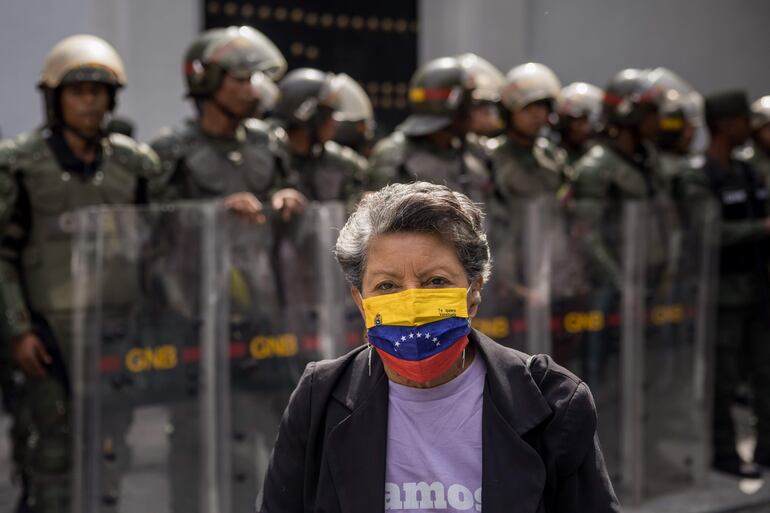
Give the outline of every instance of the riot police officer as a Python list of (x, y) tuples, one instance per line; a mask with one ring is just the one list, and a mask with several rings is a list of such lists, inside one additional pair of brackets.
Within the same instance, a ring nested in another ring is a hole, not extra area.
[(257, 107), (253, 117), (264, 120), (270, 117), (278, 101), (280, 94), (278, 87), (273, 80), (266, 73), (260, 73), (252, 76), (251, 84), (256, 93), (257, 101)]
[(501, 116), (500, 93), (505, 79), (502, 73), (490, 62), (473, 53), (467, 53), (456, 56), (472, 78), (475, 87), (471, 93), (471, 99), (469, 137), (497, 137), (501, 132), (505, 125)]
[[(0, 255), (0, 290), (5, 309), (2, 319), (3, 329), (10, 337), (11, 349), (16, 362), (26, 376), (21, 407), (29, 422), (24, 459), (25, 471), (29, 478), (29, 495), (24, 506), (35, 512), (69, 512), (72, 437), (67, 373), (72, 341), (73, 282), (69, 271), (73, 226), (72, 210), (90, 205), (143, 202), (152, 193), (160, 170), (157, 156), (148, 148), (121, 134), (106, 134), (105, 121), (116, 105), (118, 90), (127, 83), (123, 64), (117, 53), (106, 41), (92, 35), (76, 35), (62, 40), (50, 51), (40, 74), (39, 87), (45, 101), (46, 124), (41, 128), (0, 145), (0, 181), (3, 191), (0, 201), (2, 244)], [(117, 483), (107, 483), (112, 494)]]
[(361, 163), (363, 167), (367, 166), (365, 159), (371, 155), (373, 147), (376, 124), (373, 108), (370, 99), (364, 90), (357, 82), (347, 75), (341, 74), (338, 79), (339, 108), (331, 115), (337, 123), (333, 140), (337, 143), (353, 150), (364, 159)]
[(291, 72), (279, 82), (280, 97), (271, 119), (289, 161), (289, 167), (299, 190), (312, 201), (354, 201), (362, 189), (363, 171), (363, 160), (354, 150), (341, 146), (333, 141), (336, 128), (334, 113), (341, 109), (340, 100), (341, 84), (350, 78), (345, 75), (337, 75), (310, 68), (301, 68)]
[(558, 136), (558, 142), (566, 157), (566, 165), (571, 167), (589, 150), (598, 135), (603, 93), (601, 89), (591, 84), (583, 82), (576, 82), (562, 88), (555, 112), (555, 122), (553, 126), (554, 131)]
[[(184, 58), (184, 73), (188, 96), (194, 103), (198, 115), (174, 127), (164, 129), (151, 144), (159, 154), (168, 186), (162, 198), (169, 200), (224, 200), (224, 205), (249, 222), (263, 223), (268, 220), (262, 203), (271, 201), (274, 211), (281, 211), (281, 217), (271, 217), (269, 225), (279, 230), (289, 217), (295, 218), (303, 209), (307, 199), (292, 186), (287, 159), (271, 127), (258, 118), (275, 108), (276, 90), (273, 80), (281, 77), (287, 68), (284, 57), (271, 41), (253, 28), (244, 26), (213, 29), (202, 33), (191, 44)], [(277, 425), (277, 406), (257, 399), (255, 394), (276, 395), (265, 389), (264, 381), (252, 384), (252, 390), (244, 392), (243, 380), (268, 373), (269, 362), (261, 362), (257, 373), (254, 362), (235, 363), (232, 372), (232, 411), (243, 410), (245, 402), (254, 408), (233, 417), (233, 436), (229, 438), (233, 474), (232, 494), (237, 504), (253, 504), (259, 470), (248, 454), (254, 454), (257, 434), (271, 438)], [(170, 438), (171, 496), (174, 510), (195, 512), (199, 507), (198, 497), (189, 493), (189, 485), (198, 477), (200, 456), (197, 452), (200, 436), (197, 403), (180, 401), (171, 406)], [(231, 340), (271, 333), (268, 325), (261, 321), (276, 302), (274, 276), (260, 268), (235, 265), (230, 271), (231, 281), (229, 319)], [(233, 221), (226, 231), (228, 250), (236, 262), (265, 249), (257, 246), (273, 243), (252, 228)], [(164, 285), (164, 292), (176, 311), (165, 319), (166, 324), (177, 322), (187, 327), (196, 323), (188, 313), (195, 310), (186, 304), (185, 283), (175, 283), (169, 278)], [(281, 368), (279, 377), (292, 384), (292, 375)], [(179, 333), (186, 332), (171, 325), (157, 328)], [(169, 234), (173, 244), (185, 244), (186, 240), (173, 240), (173, 234)]]
[[(676, 270), (668, 259), (679, 228), (677, 212), (667, 192), (658, 167), (654, 143), (659, 127), (659, 90), (655, 85), (648, 70), (626, 69), (615, 75), (604, 89), (602, 116), (603, 133), (598, 141), (575, 165), (569, 203), (575, 229), (581, 233), (579, 253), (590, 287), (588, 309), (602, 311), (605, 316), (620, 309), (621, 294), (631, 294), (633, 289), (624, 286), (623, 259), (616, 241), (637, 237), (638, 244), (646, 250), (643, 265), (643, 290), (650, 293), (640, 299), (654, 304), (670, 301), (670, 283)], [(605, 373), (600, 362), (610, 359), (617, 346), (617, 333), (611, 329), (587, 335), (586, 350), (587, 377), (593, 382)], [(620, 222), (626, 212), (638, 220), (642, 229), (630, 234), (625, 232), (624, 224)], [(638, 218), (639, 211), (625, 209), (632, 203), (648, 208), (643, 218)], [(651, 340), (667, 334), (649, 333), (647, 337)]]
[(648, 70), (627, 69), (618, 73), (605, 88), (602, 110), (603, 139), (575, 164), (574, 196), (579, 199), (594, 199), (598, 201), (630, 199), (647, 199), (653, 197), (664, 189), (657, 164), (657, 156), (652, 144), (657, 136), (659, 124), (659, 90), (655, 85)]
[[(602, 110), (603, 137), (575, 166), (572, 190), (578, 214), (589, 227), (600, 227), (602, 218), (607, 214), (606, 208), (614, 208), (613, 203), (624, 200), (651, 200), (656, 203), (671, 204), (660, 172), (656, 152), (653, 145), (658, 133), (660, 90), (655, 84), (648, 70), (627, 69), (618, 73), (605, 88)], [(621, 277), (616, 258), (598, 240), (593, 252), (599, 260), (597, 268), (603, 276), (602, 280), (620, 290)], [(648, 260), (660, 263), (665, 259), (664, 247), (653, 244), (648, 249)], [(650, 223), (647, 228), (652, 231), (657, 230), (658, 223)], [(652, 238), (659, 239), (660, 235), (649, 233)]]
[(394, 133), (382, 140), (376, 145), (369, 163), (367, 189), (373, 190), (390, 183), (422, 180), (446, 185), (453, 189), (464, 192), (476, 201), (483, 201), (491, 185), (487, 162), (483, 150), (470, 143), (467, 137), (470, 126), (470, 111), (475, 84), (473, 76), (457, 57), (445, 57), (430, 61), (417, 70), (412, 77), (409, 89), (409, 100), (410, 114)]
[(288, 186), (288, 178), (277, 143), (269, 127), (255, 117), (261, 107), (258, 85), (265, 80), (278, 78), (286, 71), (286, 61), (272, 42), (254, 28), (244, 26), (209, 30), (200, 35), (189, 47), (184, 60), (184, 70), (188, 97), (194, 102), (198, 116), (174, 127), (164, 129), (150, 144), (160, 157), (167, 183), (162, 200), (225, 198), (225, 204), (236, 212), (252, 220), (262, 220), (262, 202), (271, 200), (275, 208), (290, 211), (300, 211), (305, 198)]
[(670, 194), (681, 199), (681, 180), (691, 166), (691, 152), (696, 129), (701, 125), (703, 98), (690, 85), (673, 72), (665, 68), (656, 68), (650, 72), (653, 81), (661, 91), (659, 129), (656, 144), (659, 154), (660, 172)]
[(492, 156), (496, 192), (506, 202), (543, 195), (555, 196), (562, 183), (563, 156), (543, 135), (560, 94), (561, 84), (551, 69), (539, 63), (526, 63), (511, 69), (506, 75), (505, 82), (501, 90), (501, 102), (505, 109), (506, 130), (504, 135), (489, 141), (488, 146)]
[(719, 289), (717, 302), (716, 358), (713, 430), (713, 461), (715, 469), (743, 477), (759, 477), (756, 466), (743, 464), (736, 450), (735, 431), (731, 415), (731, 409), (739, 382), (747, 369), (754, 392), (754, 409), (757, 419), (757, 444), (754, 456), (755, 462), (770, 466), (770, 396), (766, 393), (770, 386), (770, 323), (767, 313), (770, 308), (770, 279), (767, 274), (770, 255), (770, 219), (767, 208), (768, 189), (760, 176), (749, 164), (734, 157), (734, 150), (746, 142), (751, 134), (749, 104), (743, 91), (731, 91), (706, 97), (705, 114), (711, 138), (705, 154), (696, 167), (688, 172), (682, 182), (687, 199), (714, 198), (721, 203), (722, 219)]

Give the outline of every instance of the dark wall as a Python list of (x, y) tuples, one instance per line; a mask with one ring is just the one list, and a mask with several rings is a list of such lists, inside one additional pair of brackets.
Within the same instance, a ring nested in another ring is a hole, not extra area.
[(302, 0), (226, 1), (213, 0), (204, 3), (204, 28), (246, 24), (260, 30), (276, 43), (288, 60), (289, 68), (312, 67), (329, 71), (346, 73), (360, 82), (369, 93), (376, 111), (380, 132), (390, 129), (406, 117), (407, 84), (417, 65), (417, 0), (391, 0), (387, 2), (366, 2), (346, 0), (330, 0), (323, 2)]

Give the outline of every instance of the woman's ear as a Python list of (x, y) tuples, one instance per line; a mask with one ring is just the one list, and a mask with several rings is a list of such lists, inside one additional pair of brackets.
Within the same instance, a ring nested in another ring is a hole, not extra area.
[(362, 296), (359, 290), (355, 287), (351, 287), (350, 292), (353, 299), (363, 319), (365, 320), (365, 315), (362, 302), (363, 301)]
[(468, 295), (468, 310), (469, 318), (473, 318), (477, 314), (479, 306), (481, 303), (481, 290), (483, 286), (483, 278), (478, 276), (472, 283), (470, 287), (470, 291)]

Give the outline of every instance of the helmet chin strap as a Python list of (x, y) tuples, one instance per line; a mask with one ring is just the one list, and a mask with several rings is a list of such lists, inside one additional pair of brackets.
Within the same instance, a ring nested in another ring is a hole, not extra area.
[(100, 127), (97, 135), (91, 136), (74, 127), (73, 126), (62, 121), (60, 125), (63, 129), (82, 140), (88, 147), (94, 147), (98, 146), (103, 138), (107, 135), (105, 131)]
[[(212, 97), (208, 100), (234, 124), (238, 124), (249, 117), (249, 115), (240, 115), (236, 113), (214, 98)], [(255, 111), (256, 105), (255, 101), (255, 108), (247, 110), (250, 113)]]
[(314, 114), (306, 125), (306, 131), (310, 145), (310, 151), (312, 155), (319, 157), (324, 154), (325, 149), (324, 144), (323, 145), (319, 139), (318, 134), (321, 123), (317, 114)]
[(522, 131), (518, 129), (513, 121), (511, 121), (508, 126), (509, 131), (521, 138), (522, 140), (526, 140), (530, 145), (534, 145), (536, 140), (537, 140), (537, 136), (533, 137), (528, 134), (526, 134)]

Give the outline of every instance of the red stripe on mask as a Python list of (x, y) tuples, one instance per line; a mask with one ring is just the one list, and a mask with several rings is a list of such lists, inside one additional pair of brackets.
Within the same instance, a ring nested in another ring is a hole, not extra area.
[(377, 349), (377, 351), (385, 365), (386, 365), (397, 374), (403, 378), (418, 383), (426, 383), (434, 380), (446, 373), (457, 360), (469, 342), (468, 337), (464, 336), (458, 340), (447, 349), (439, 353), (422, 360), (414, 361), (403, 360), (395, 357), (384, 351)]

